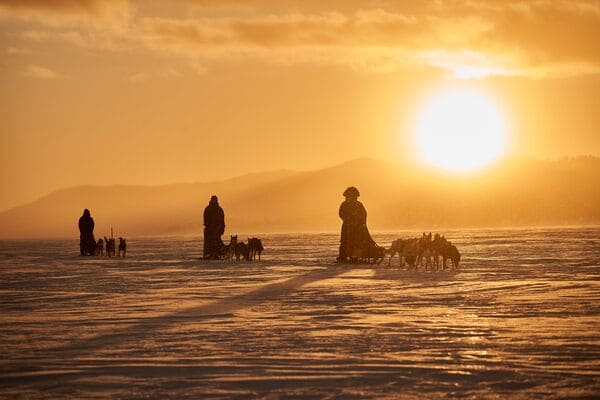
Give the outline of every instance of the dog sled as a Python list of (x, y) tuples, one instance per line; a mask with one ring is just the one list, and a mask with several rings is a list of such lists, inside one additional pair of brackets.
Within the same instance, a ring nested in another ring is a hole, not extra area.
[(385, 247), (380, 246), (376, 244), (374, 246), (370, 246), (366, 248), (361, 248), (350, 251), (346, 259), (347, 260), (340, 261), (338, 258), (338, 261), (343, 262), (354, 264), (380, 264), (385, 257), (386, 251)]
[(340, 248), (340, 257), (338, 257), (338, 262), (343, 262), (357, 264), (379, 264), (384, 258), (386, 254), (386, 249), (375, 242), (372, 238), (365, 223), (354, 226), (349, 226), (343, 229)]

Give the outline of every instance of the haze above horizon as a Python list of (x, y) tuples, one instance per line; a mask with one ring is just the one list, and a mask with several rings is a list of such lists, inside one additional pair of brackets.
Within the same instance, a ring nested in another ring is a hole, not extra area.
[[(250, 0), (161, 2), (157, 1), (0, 1), (0, 210), (27, 203), (58, 189), (73, 186), (126, 184), (155, 185), (183, 182), (213, 182), (250, 173), (283, 169), (299, 171), (317, 170), (361, 157), (393, 161), (419, 162), (469, 172), (505, 157), (555, 158), (588, 154), (600, 157), (600, 54), (596, 38), (600, 36), (600, 2), (583, 0), (543, 2), (457, 0), (453, 2), (329, 1)], [(448, 92), (480, 93), (481, 96), (451, 97), (452, 107), (439, 107)]]

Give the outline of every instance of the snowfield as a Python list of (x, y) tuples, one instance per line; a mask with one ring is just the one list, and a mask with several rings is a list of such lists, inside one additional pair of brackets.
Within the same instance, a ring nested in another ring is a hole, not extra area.
[[(380, 265), (336, 265), (338, 238), (336, 234), (260, 235), (266, 248), (261, 262), (199, 261), (202, 245), (200, 237), (129, 238), (127, 258), (78, 258), (78, 241), (0, 241), (0, 397), (5, 398), (325, 398), (523, 398), (596, 398), (600, 393), (600, 228), (568, 228), (560, 229), (468, 230), (442, 232), (462, 251), (460, 270), (429, 272), (399, 269), (397, 257), (389, 269), (386, 260)], [(377, 243), (388, 246), (394, 238), (421, 235), (417, 232), (374, 233)]]

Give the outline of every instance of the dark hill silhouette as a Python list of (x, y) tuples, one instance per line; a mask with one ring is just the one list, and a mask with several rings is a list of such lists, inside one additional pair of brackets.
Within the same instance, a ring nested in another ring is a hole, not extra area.
[(160, 234), (191, 232), (202, 227), (202, 212), (212, 194), (217, 193), (230, 199), (237, 198), (239, 194), (251, 188), (259, 188), (271, 182), (293, 176), (295, 172), (282, 170), (263, 173), (250, 174), (222, 181), (209, 183), (193, 183), (152, 186), (119, 185), (109, 186), (80, 186), (56, 191), (32, 203), (14, 208), (0, 214), (0, 237), (71, 237), (75, 232), (72, 221), (75, 215), (80, 214), (83, 208), (89, 208), (96, 222), (96, 233), (109, 234), (110, 226), (114, 226), (120, 232), (127, 235)]
[(373, 230), (381, 229), (473, 227), (482, 226), (573, 225), (600, 224), (600, 159), (595, 157), (577, 157), (552, 161), (514, 159), (505, 161), (502, 165), (468, 176), (454, 176), (410, 165), (397, 165), (369, 159), (358, 159), (325, 169), (301, 172), (281, 171), (252, 174), (218, 182), (156, 186), (86, 186), (60, 190), (27, 205), (18, 207), (0, 214), (0, 238), (32, 237), (77, 237), (76, 221), (84, 208), (89, 208), (96, 222), (96, 232), (105, 234), (112, 224), (120, 234), (128, 235), (196, 233), (202, 235), (202, 212), (212, 194), (217, 194), (226, 214), (226, 234), (232, 233), (279, 231), (316, 231), (339, 230), (340, 222), (337, 213), (344, 189), (352, 184), (361, 190), (360, 200), (367, 206), (369, 227)]

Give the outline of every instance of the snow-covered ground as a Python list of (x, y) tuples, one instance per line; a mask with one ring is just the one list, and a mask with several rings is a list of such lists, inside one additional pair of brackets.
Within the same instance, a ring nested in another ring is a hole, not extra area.
[[(476, 398), (597, 398), (600, 394), (600, 228), (563, 229), (443, 231), (460, 249), (464, 258), (459, 272), (415, 272), (386, 267), (387, 260), (379, 266), (335, 265), (338, 235), (264, 235), (263, 262), (200, 262), (201, 239), (185, 237), (129, 239), (127, 259), (79, 258), (77, 241), (0, 241), (0, 397), (11, 398), (132, 398), (399, 398), (471, 397)], [(394, 238), (418, 235), (417, 231), (374, 235), (378, 243), (388, 246)]]

